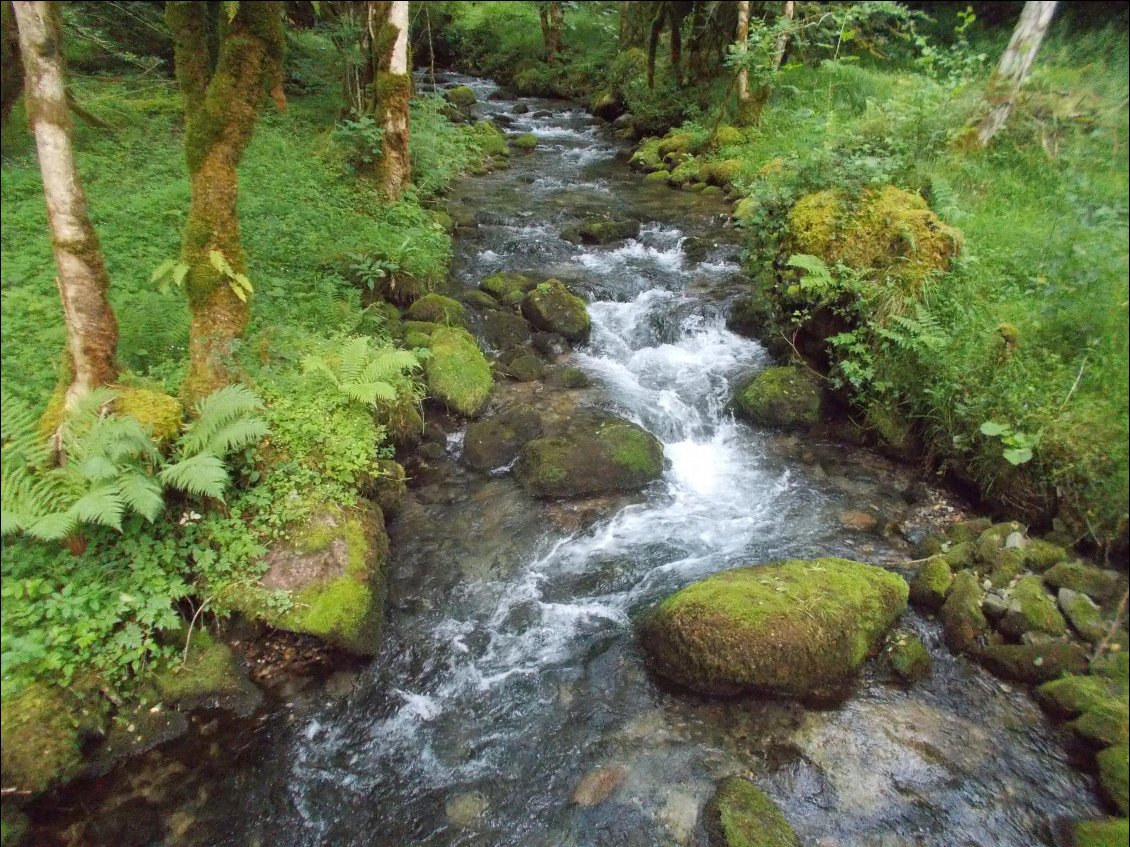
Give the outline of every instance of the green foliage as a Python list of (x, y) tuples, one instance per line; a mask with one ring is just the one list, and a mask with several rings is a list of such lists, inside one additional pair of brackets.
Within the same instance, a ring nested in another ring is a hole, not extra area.
[(357, 115), (340, 121), (334, 133), (335, 138), (349, 151), (349, 159), (355, 167), (362, 169), (372, 165), (380, 159), (382, 149), (383, 129), (375, 119), (368, 115)]
[(420, 369), (420, 360), (414, 352), (386, 348), (374, 349), (370, 338), (357, 336), (346, 340), (339, 355), (329, 357), (310, 353), (301, 361), (304, 373), (320, 375), (352, 401), (375, 408), (381, 403), (394, 402), (405, 384), (405, 376)]
[(1009, 425), (991, 421), (987, 421), (979, 427), (980, 434), (991, 437), (999, 437), (1004, 448), (1001, 455), (1012, 465), (1021, 465), (1033, 459), (1033, 449), (1039, 444), (1039, 434), (1031, 435), (1027, 433), (1013, 430)]

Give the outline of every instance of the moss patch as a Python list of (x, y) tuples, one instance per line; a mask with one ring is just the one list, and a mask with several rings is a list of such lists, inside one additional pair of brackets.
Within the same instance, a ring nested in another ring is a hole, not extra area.
[(61, 692), (44, 683), (37, 682), (31, 684), (19, 694), (5, 701), (0, 716), (0, 766), (4, 786), (39, 793), (74, 776), (81, 762), (78, 737), (68, 706)]
[(910, 584), (910, 599), (914, 604), (931, 610), (940, 608), (944, 604), (946, 596), (953, 582), (954, 577), (947, 559), (942, 556), (932, 556), (920, 566), (916, 575)]
[(173, 442), (179, 434), (184, 420), (184, 410), (179, 400), (159, 390), (127, 386), (115, 387), (118, 397), (114, 404), (114, 411), (119, 414), (133, 416), (149, 431), (158, 447), (162, 447)]
[(901, 577), (877, 567), (841, 559), (827, 558), (809, 561), (791, 561), (724, 572), (695, 583), (667, 598), (641, 622), (640, 637), (649, 665), (661, 676), (705, 694), (723, 694), (757, 691), (795, 696), (818, 694), (840, 686), (855, 673), (905, 607), (909, 589)]
[(1128, 800), (1128, 757), (1130, 757), (1130, 748), (1124, 744), (1119, 746), (1111, 747), (1099, 753), (1096, 757), (1099, 771), (1099, 782), (1105, 794), (1115, 805), (1123, 815), (1127, 815), (1130, 804)]
[(945, 640), (954, 651), (968, 655), (977, 653), (982, 640), (989, 630), (988, 622), (982, 611), (984, 592), (975, 573), (970, 570), (963, 570), (955, 576), (949, 592), (941, 610)]
[(710, 847), (795, 847), (799, 843), (796, 834), (782, 812), (768, 796), (747, 780), (731, 777), (721, 783), (704, 810), (705, 821)]
[(406, 317), (411, 322), (425, 322), (440, 325), (455, 325), (465, 327), (467, 320), (466, 312), (462, 304), (457, 301), (439, 294), (432, 293), (425, 295), (414, 302), (407, 310)]
[(518, 150), (526, 152), (531, 151), (537, 147), (539, 142), (536, 136), (531, 133), (522, 133), (512, 138), (510, 141), (511, 146)]
[(527, 293), (535, 288), (537, 284), (536, 280), (531, 277), (522, 274), (511, 272), (501, 272), (484, 278), (480, 284), (480, 288), (501, 302), (512, 303), (515, 296), (519, 299)]
[(455, 412), (468, 417), (475, 417), (485, 404), (493, 387), (493, 380), (490, 367), (472, 336), (462, 329), (441, 327), (434, 331), (428, 341), (432, 354), (425, 364), (425, 373), (429, 394)]
[(1073, 847), (1125, 847), (1130, 837), (1130, 822), (1125, 818), (1112, 818), (1103, 820), (1081, 821), (1074, 825), (1072, 833), (1072, 841)]
[(444, 96), (447, 101), (453, 105), (462, 109), (468, 109), (476, 104), (477, 99), (472, 88), (465, 85), (452, 87), (444, 92)]
[(583, 342), (588, 339), (591, 329), (591, 322), (583, 300), (576, 296), (562, 283), (554, 278), (542, 283), (526, 294), (521, 303), (522, 314), (535, 329), (560, 334), (569, 341)]
[(787, 366), (766, 368), (740, 386), (734, 398), (734, 406), (741, 415), (760, 425), (790, 428), (813, 426), (822, 420), (823, 399), (821, 386), (818, 378), (804, 368)]
[(1056, 602), (1046, 591), (1042, 580), (1037, 576), (1028, 576), (1019, 580), (1011, 595), (1008, 608), (1000, 625), (1001, 630), (1010, 635), (1018, 637), (1027, 632), (1036, 632), (1056, 636), (1066, 633), (1066, 622), (1056, 606)]
[(1113, 599), (1118, 596), (1119, 587), (1117, 574), (1078, 561), (1057, 563), (1043, 574), (1043, 579), (1048, 585), (1057, 588), (1066, 588), (1085, 594), (1097, 601)]
[(200, 708), (226, 708), (244, 717), (254, 711), (261, 699), (259, 692), (249, 681), (227, 646), (214, 640), (206, 631), (194, 630), (186, 662), (182, 665), (178, 657), (154, 676), (154, 683), (159, 694), (165, 702), (184, 710)]

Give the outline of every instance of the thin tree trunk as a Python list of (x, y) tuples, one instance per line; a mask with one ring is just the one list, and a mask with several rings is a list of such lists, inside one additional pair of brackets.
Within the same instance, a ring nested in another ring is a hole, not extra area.
[(19, 45), (24, 69), (26, 108), (36, 142), (46, 201), (54, 255), (58, 271), (57, 284), (64, 310), (71, 381), (65, 393), (65, 408), (69, 410), (91, 389), (114, 381), (117, 375), (115, 355), (119, 329), (107, 297), (109, 281), (97, 235), (89, 219), (87, 199), (77, 172), (71, 140), (72, 123), (67, 100), (61, 48), (61, 33), (57, 4), (45, 2), (13, 2), (13, 9), (18, 29)]
[(1057, 2), (1026, 2), (1013, 34), (998, 66), (990, 80), (987, 98), (990, 111), (976, 132), (979, 146), (986, 147), (1006, 123), (1025, 80), (1029, 73), (1039, 48), (1053, 18)]
[(249, 319), (249, 304), (226, 272), (217, 267), (217, 253), (235, 273), (246, 273), (237, 208), (239, 163), (252, 136), (265, 90), (270, 87), (278, 105), (282, 108), (281, 67), (284, 46), (280, 3), (241, 2), (232, 21), (227, 21), (223, 7), (203, 2), (168, 2), (165, 15), (174, 37), (176, 76), (185, 101), (185, 148), (192, 197), (182, 245), (182, 259), (189, 267), (185, 282), (191, 312), (190, 335), (190, 369), (182, 391), (188, 400), (198, 399), (232, 380), (232, 344), (243, 334)]
[[(738, 20), (736, 37), (741, 53), (746, 54), (748, 47), (750, 5), (749, 0), (738, 0)], [(744, 64), (739, 68), (737, 83), (737, 88), (740, 113), (750, 96), (748, 68)]]
[(551, 65), (555, 63), (560, 48), (560, 44), (563, 15), (559, 2), (542, 2), (538, 4), (539, 10), (539, 19), (543, 35), (545, 50), (546, 62)]
[(647, 64), (647, 83), (649, 90), (654, 89), (655, 68), (658, 44), (667, 18), (667, 2), (660, 2), (655, 4), (655, 11), (651, 26), (648, 45)]
[(0, 0), (0, 58), (0, 70), (2, 77), (0, 84), (0, 101), (2, 108), (0, 115), (0, 126), (6, 126), (12, 110), (22, 92), (23, 80), (23, 71), (19, 45), (19, 40), (11, 3), (7, 0)]
[(382, 33), (382, 40), (390, 45), (387, 57), (380, 57), (376, 78), (376, 94), (378, 117), (383, 129), (381, 157), (378, 166), (378, 184), (383, 195), (390, 200), (398, 200), (408, 187), (411, 175), (409, 152), (409, 103), (411, 83), (408, 66), (408, 40), (409, 12), (407, 0), (388, 3), (387, 32)]
[[(786, 58), (789, 44), (789, 32), (782, 32), (779, 36), (777, 41), (773, 66), (774, 73), (780, 70)], [(784, 12), (784, 19), (790, 21), (795, 19), (795, 4), (794, 0), (786, 0)]]

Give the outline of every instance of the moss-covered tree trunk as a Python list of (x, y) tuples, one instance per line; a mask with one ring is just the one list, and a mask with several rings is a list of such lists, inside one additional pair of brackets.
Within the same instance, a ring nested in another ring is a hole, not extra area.
[(282, 107), (281, 69), (284, 46), (281, 3), (244, 1), (235, 6), (235, 15), (229, 18), (230, 5), (200, 2), (168, 2), (165, 15), (174, 37), (176, 74), (185, 103), (185, 155), (191, 183), (191, 204), (183, 238), (181, 260), (189, 267), (185, 282), (191, 313), (190, 336), (190, 370), (182, 391), (188, 400), (196, 399), (231, 381), (231, 355), (233, 342), (243, 334), (249, 319), (248, 294), (233, 283), (232, 274), (246, 273), (237, 209), (238, 189), (237, 168), (253, 133), (259, 107), (269, 88)]
[[(740, 0), (737, 4), (738, 10), (738, 17), (736, 39), (739, 49), (744, 56), (748, 49), (750, 6), (749, 0)], [(750, 98), (749, 75), (747, 66), (743, 63), (739, 68), (737, 80), (737, 92), (739, 104), (739, 116), (743, 116)]]
[(381, 155), (377, 165), (377, 178), (380, 191), (389, 200), (398, 200), (409, 185), (411, 174), (409, 151), (409, 102), (411, 90), (411, 79), (408, 66), (408, 28), (409, 24), (408, 1), (384, 3), (387, 8), (386, 23), (375, 42), (378, 50), (375, 83), (377, 118), (382, 128)]
[(2, 108), (0, 115), (0, 126), (6, 126), (12, 110), (22, 91), (23, 79), (22, 64), (19, 47), (19, 41), (11, 2), (7, 0), (0, 0), (0, 72), (3, 76), (0, 80), (0, 104)]
[(537, 2), (545, 50), (545, 57), (547, 64), (555, 64), (560, 49), (563, 15), (560, 2)]
[(987, 145), (1006, 123), (1022, 86), (1030, 71), (1038, 50), (1053, 18), (1057, 2), (1033, 2), (1026, 2), (1013, 34), (998, 66), (990, 79), (987, 96), (989, 111), (977, 130), (977, 141), (982, 147)]
[(64, 396), (67, 410), (93, 388), (115, 381), (117, 374), (115, 359), (119, 329), (107, 297), (109, 281), (99, 242), (88, 213), (87, 199), (77, 172), (71, 140), (72, 124), (66, 95), (58, 4), (45, 2), (16, 2), (12, 4), (19, 37), (19, 53), (23, 63), (27, 114), (35, 137), (58, 276), (56, 280), (64, 310), (71, 381)]

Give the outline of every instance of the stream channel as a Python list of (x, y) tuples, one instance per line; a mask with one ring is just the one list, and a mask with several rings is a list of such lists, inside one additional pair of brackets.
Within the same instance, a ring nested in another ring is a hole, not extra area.
[[(459, 291), (502, 269), (562, 279), (590, 301), (592, 341), (563, 359), (588, 374), (593, 387), (572, 391), (534, 383), (501, 383), (495, 402), (530, 402), (547, 416), (593, 405), (631, 418), (662, 440), (668, 462), (664, 477), (641, 494), (579, 508), (535, 502), (508, 474), (478, 475), (460, 466), (461, 425), (449, 420), (446, 457), (409, 467), (417, 481), (392, 527), (393, 555), (386, 643), (380, 656), (343, 692), (310, 692), (210, 743), (210, 752), (159, 751), (124, 765), (85, 810), (87, 839), (101, 831), (98, 843), (236, 845), (507, 845), (537, 847), (706, 844), (699, 813), (721, 777), (747, 775), (776, 800), (806, 845), (1052, 845), (1058, 819), (1101, 814), (1089, 777), (1072, 767), (1061, 735), (1023, 691), (946, 652), (936, 625), (909, 611), (904, 622), (926, 642), (934, 662), (929, 678), (906, 690), (872, 664), (847, 702), (825, 711), (766, 700), (711, 701), (661, 688), (644, 670), (632, 622), (665, 595), (701, 577), (741, 564), (834, 555), (895, 567), (914, 557), (907, 537), (931, 514), (957, 508), (906, 469), (860, 449), (783, 436), (736, 422), (724, 407), (735, 381), (770, 362), (762, 346), (725, 329), (726, 305), (743, 287), (739, 242), (722, 200), (646, 183), (625, 166), (626, 147), (589, 115), (565, 103), (526, 99), (524, 115), (488, 81), (446, 74), (444, 85), (470, 84), (478, 96), (477, 117), (507, 116), (511, 131), (535, 133), (540, 145), (504, 170), (461, 182), (450, 199), (473, 212), (478, 227), (460, 231), (450, 284)], [(576, 246), (558, 238), (562, 226), (601, 212), (641, 220), (640, 237), (608, 246)], [(604, 766), (624, 777), (602, 802), (584, 806), (569, 799), (583, 776)], [(887, 533), (845, 527), (843, 511), (866, 509), (896, 529)]]

